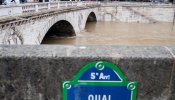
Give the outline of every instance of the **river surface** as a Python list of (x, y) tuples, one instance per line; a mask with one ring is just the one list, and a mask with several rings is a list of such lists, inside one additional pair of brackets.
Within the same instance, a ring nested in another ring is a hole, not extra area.
[(131, 23), (127, 23), (109, 22), (91, 22), (87, 24), (86, 27), (85, 31), (77, 34), (77, 36), (73, 37), (48, 37), (43, 40), (42, 44), (50, 44), (69, 45), (118, 45), (137, 46), (175, 46), (175, 26), (172, 31), (172, 23), (159, 23), (151, 24)]

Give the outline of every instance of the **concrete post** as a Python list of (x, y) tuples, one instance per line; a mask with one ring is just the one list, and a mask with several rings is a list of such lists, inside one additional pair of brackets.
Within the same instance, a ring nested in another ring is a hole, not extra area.
[(65, 4), (65, 7), (68, 7), (67, 1)]
[(57, 8), (60, 8), (60, 5), (58, 1)]
[(38, 5), (35, 5), (35, 11), (38, 12)]
[(48, 9), (50, 9), (50, 3), (48, 3)]

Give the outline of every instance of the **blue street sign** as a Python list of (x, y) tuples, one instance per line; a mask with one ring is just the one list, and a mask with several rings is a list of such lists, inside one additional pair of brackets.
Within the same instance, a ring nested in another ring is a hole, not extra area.
[(132, 91), (131, 93), (130, 89), (129, 91), (126, 86), (87, 86), (79, 85), (75, 85), (73, 86), (72, 86), (70, 90), (68, 92), (68, 100), (131, 100)]
[(136, 100), (137, 88), (137, 82), (128, 82), (128, 80), (127, 79), (119, 69), (118, 67), (110, 63), (106, 62), (92, 62), (81, 69), (78, 74), (74, 77), (72, 81), (65, 81), (63, 84), (63, 100)]

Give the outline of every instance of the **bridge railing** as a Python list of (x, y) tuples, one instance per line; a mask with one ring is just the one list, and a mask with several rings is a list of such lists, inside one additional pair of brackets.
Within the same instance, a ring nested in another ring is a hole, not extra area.
[(58, 8), (58, 4), (56, 3), (50, 3), (50, 9), (54, 8)]
[(35, 5), (31, 5), (29, 6), (22, 6), (22, 11), (25, 12), (31, 12), (35, 11)]
[(22, 10), (23, 12), (22, 13), (32, 12), (44, 10), (48, 9), (57, 8), (68, 7), (81, 6), (85, 6), (90, 5), (99, 4), (99, 2), (95, 2), (83, 1), (80, 2), (72, 1), (67, 2), (69, 1), (60, 1), (58, 2), (44, 3), (31, 4), (27, 5), (22, 5)]
[[(15, 5), (3, 7), (0, 8), (0, 11), (7, 12), (9, 13), (0, 13), (0, 18), (3, 17), (10, 16), (14, 16), (19, 15), (25, 13), (29, 13), (42, 11), (44, 10), (55, 9), (70, 7), (83, 6), (87, 6), (91, 5), (100, 4), (100, 2), (92, 1), (78, 1), (80, 2), (74, 1), (56, 1), (58, 2), (51, 1), (53, 2), (38, 3), (34, 3), (26, 4), (16, 5), (15, 7)], [(15, 12), (14, 10), (15, 8)]]

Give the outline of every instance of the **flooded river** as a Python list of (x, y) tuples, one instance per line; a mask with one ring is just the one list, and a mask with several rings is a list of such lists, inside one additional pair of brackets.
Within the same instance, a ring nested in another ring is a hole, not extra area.
[(91, 22), (86, 25), (86, 28), (84, 32), (78, 33), (76, 37), (52, 37), (48, 37), (43, 40), (42, 44), (50, 44), (69, 45), (121, 45), (140, 46), (175, 46), (175, 26), (173, 30), (172, 29), (172, 23), (161, 23), (151, 24), (131, 23), (126, 23), (108, 22)]

